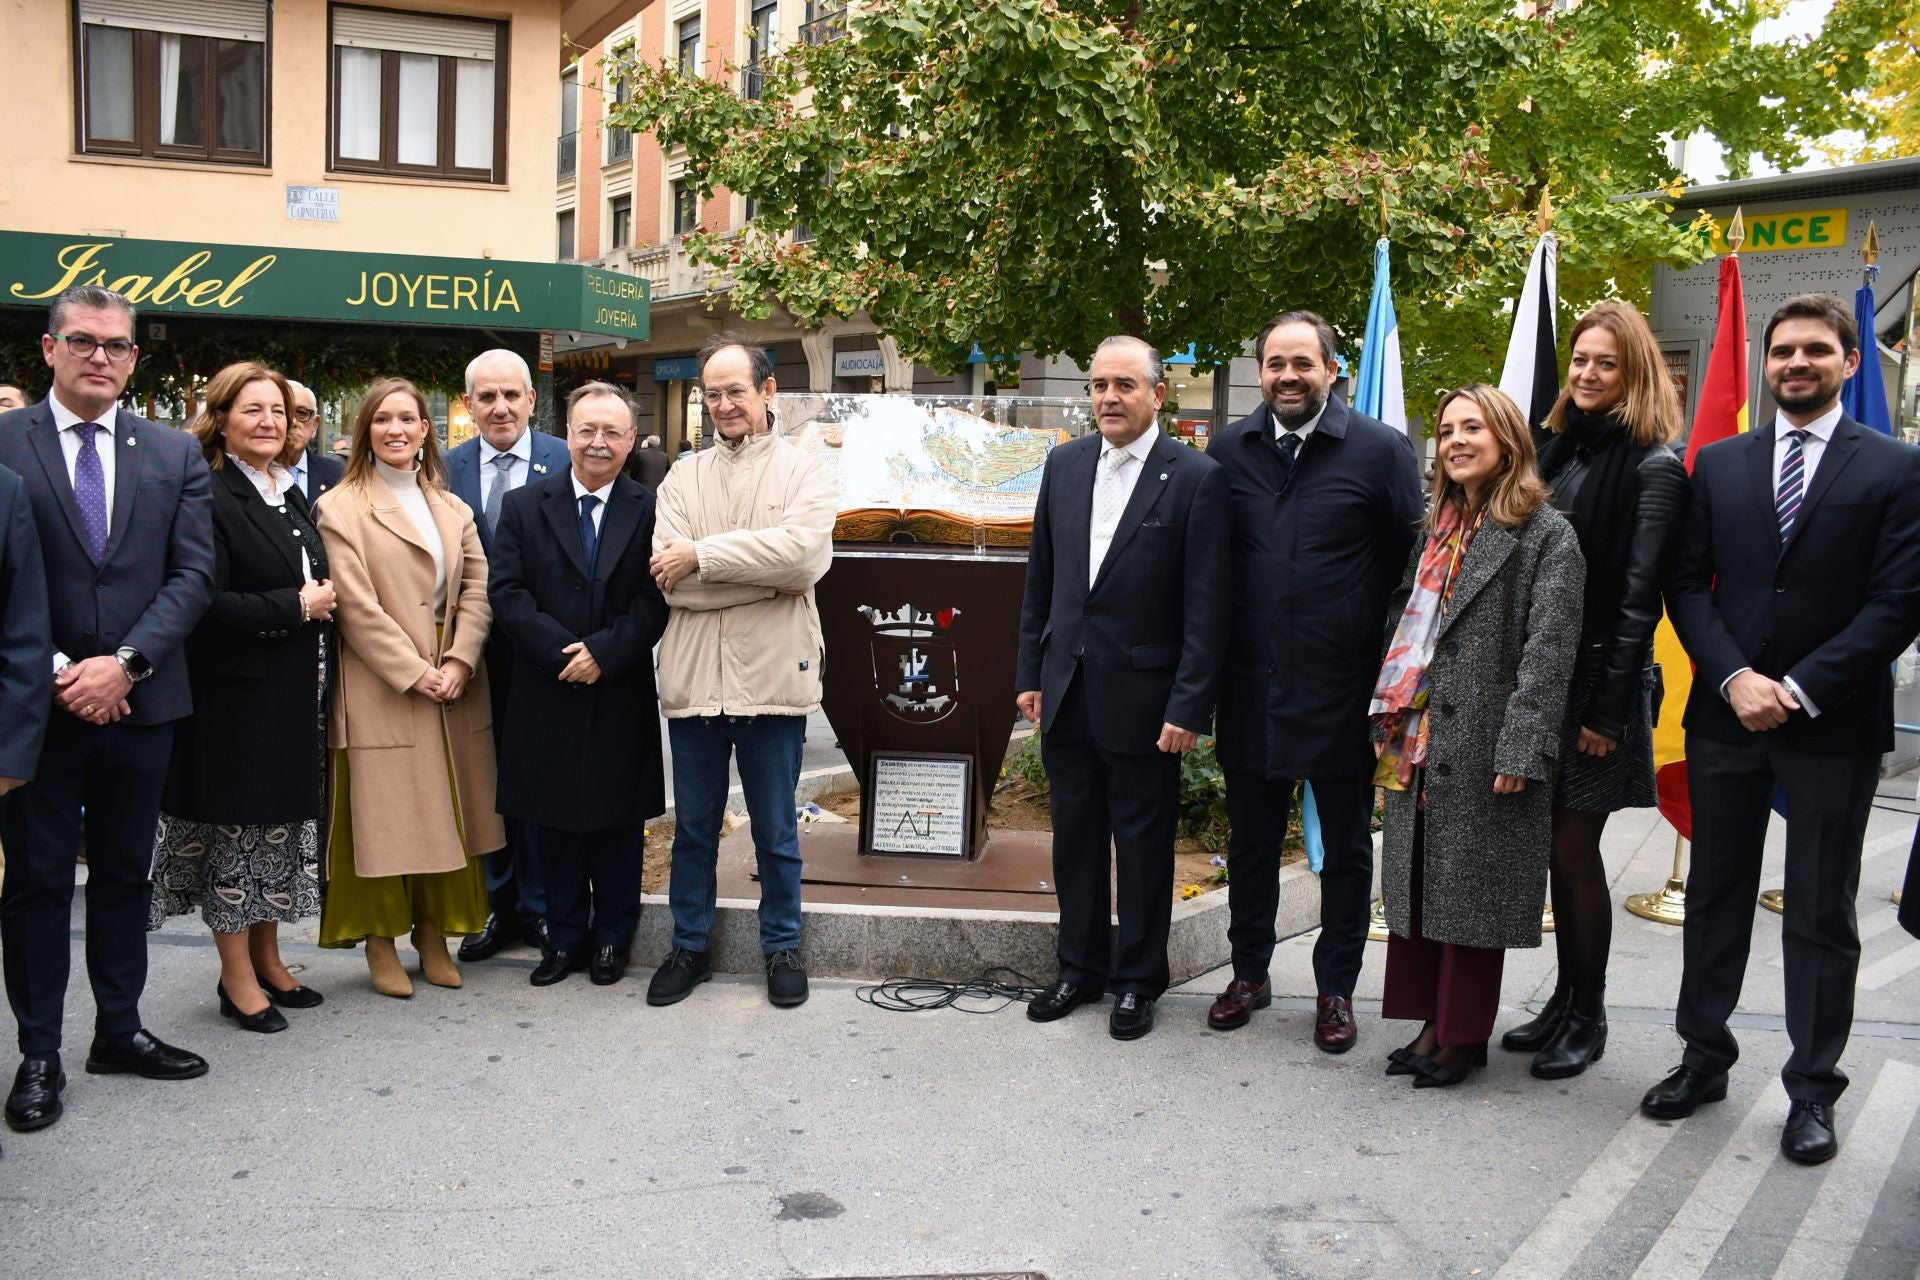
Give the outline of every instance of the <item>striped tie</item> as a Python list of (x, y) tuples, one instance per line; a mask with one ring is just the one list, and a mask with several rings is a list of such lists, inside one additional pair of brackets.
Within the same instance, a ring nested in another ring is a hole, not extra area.
[(1777, 493), (1776, 508), (1782, 542), (1789, 538), (1803, 501), (1805, 463), (1803, 445), (1808, 433), (1804, 430), (1797, 429), (1787, 432), (1787, 449), (1781, 469)]

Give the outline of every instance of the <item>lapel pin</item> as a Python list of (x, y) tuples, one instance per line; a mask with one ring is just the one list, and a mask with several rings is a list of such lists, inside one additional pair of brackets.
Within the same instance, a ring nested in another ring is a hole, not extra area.
[(126, 440), (127, 447), (133, 447), (137, 442), (135, 437), (129, 436)]
[(547, 466), (536, 462), (532, 464), (532, 468), (536, 473), (544, 475), (548, 470)]
[(1159, 476), (1159, 480), (1164, 481), (1168, 479), (1168, 473), (1162, 472)]

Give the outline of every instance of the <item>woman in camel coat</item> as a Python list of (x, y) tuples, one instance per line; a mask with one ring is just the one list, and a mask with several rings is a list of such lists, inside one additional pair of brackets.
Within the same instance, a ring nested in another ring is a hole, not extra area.
[(483, 650), (491, 620), (485, 562), (471, 510), (444, 489), (444, 471), (423, 398), (412, 384), (394, 378), (371, 387), (356, 418), (346, 476), (318, 505), (318, 522), (333, 574), (341, 649), (330, 734), (334, 755), (334, 818), (328, 856), (331, 882), (322, 918), (321, 945), (350, 948), (364, 938), (376, 990), (391, 996), (411, 995), (411, 983), (399, 965), (393, 939), (410, 931), (427, 980), (443, 987), (461, 985), (444, 940), (480, 931), (488, 911), (481, 857), (506, 842), (495, 808), (496, 766)]

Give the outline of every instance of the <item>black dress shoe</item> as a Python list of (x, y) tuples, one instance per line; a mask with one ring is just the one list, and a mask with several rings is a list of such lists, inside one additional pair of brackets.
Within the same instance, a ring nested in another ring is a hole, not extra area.
[(283, 1008), (307, 1009), (319, 1006), (324, 1000), (322, 993), (299, 984), (287, 990), (281, 990), (269, 984), (266, 979), (256, 974), (257, 981), (271, 1002)]
[(675, 947), (660, 965), (649, 983), (646, 1000), (650, 1006), (661, 1007), (672, 1005), (684, 999), (695, 986), (711, 979), (712, 973), (710, 957), (708, 951), (696, 951)]
[(595, 949), (590, 962), (590, 981), (596, 985), (611, 985), (621, 980), (627, 968), (629, 959), (627, 951), (610, 946), (602, 946)]
[(182, 1080), (206, 1075), (208, 1063), (198, 1055), (166, 1044), (142, 1028), (123, 1041), (109, 1042), (96, 1035), (84, 1065), (88, 1074), (136, 1074), (148, 1079), (163, 1080)]
[(222, 1016), (236, 1020), (241, 1029), (262, 1033), (275, 1033), (285, 1030), (289, 1025), (283, 1014), (275, 1008), (270, 996), (268, 1005), (258, 1013), (249, 1014), (241, 1012), (224, 990), (224, 983), (217, 983), (216, 992)]
[(1420, 1040), (1417, 1036), (1415, 1041), (1390, 1051), (1384, 1074), (1391, 1076), (1407, 1076), (1417, 1074), (1415, 1060), (1421, 1057), (1414, 1049)]
[(1838, 1149), (1831, 1104), (1795, 1100), (1791, 1102), (1780, 1145), (1784, 1155), (1795, 1162), (1806, 1165), (1820, 1164), (1832, 1159)]
[(1683, 1064), (1645, 1094), (1640, 1109), (1649, 1116), (1661, 1119), (1677, 1119), (1691, 1116), (1699, 1106), (1722, 1100), (1727, 1096), (1727, 1073), (1708, 1073)]
[(1048, 1022), (1062, 1018), (1084, 1003), (1097, 1003), (1104, 997), (1104, 988), (1095, 986), (1081, 986), (1059, 979), (1027, 1005), (1027, 1019), (1037, 1022)]
[(24, 1060), (16, 1074), (12, 1088), (5, 1104), (5, 1116), (8, 1126), (18, 1132), (26, 1132), (47, 1127), (61, 1118), (64, 1108), (59, 1096), (66, 1084), (66, 1077), (57, 1058)]
[(521, 938), (522, 932), (518, 921), (513, 918), (490, 914), (482, 930), (463, 939), (458, 949), (457, 958), (464, 963), (488, 960)]
[(1536, 1078), (1550, 1080), (1570, 1078), (1580, 1074), (1603, 1057), (1607, 1040), (1607, 1020), (1602, 996), (1594, 994), (1576, 996), (1566, 1010), (1560, 1026), (1546, 1046), (1538, 1052), (1530, 1066), (1530, 1073)]
[(1571, 999), (1569, 988), (1557, 987), (1536, 1017), (1507, 1031), (1501, 1038), (1502, 1049), (1512, 1052), (1538, 1053), (1553, 1039), (1564, 1018)]
[(1433, 1057), (1410, 1052), (1408, 1063), (1414, 1070), (1413, 1088), (1420, 1089), (1452, 1087), (1465, 1082), (1477, 1068), (1485, 1067), (1487, 1060), (1486, 1045), (1482, 1042), (1459, 1066), (1450, 1066)]
[(1128, 992), (1117, 996), (1114, 1006), (1110, 1014), (1109, 1029), (1112, 1037), (1117, 1040), (1133, 1040), (1143, 1037), (1152, 1030), (1154, 1021), (1154, 1002), (1138, 993)]
[(571, 974), (588, 969), (589, 957), (584, 949), (553, 949), (545, 952), (541, 961), (530, 974), (529, 980), (531, 985), (542, 987), (558, 983)]

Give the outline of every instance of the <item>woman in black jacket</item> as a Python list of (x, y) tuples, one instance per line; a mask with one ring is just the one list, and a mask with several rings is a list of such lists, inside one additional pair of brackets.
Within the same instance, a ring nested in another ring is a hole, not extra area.
[(1568, 705), (1552, 823), (1551, 888), (1559, 966), (1556, 989), (1539, 1016), (1502, 1037), (1507, 1050), (1535, 1053), (1531, 1074), (1547, 1080), (1579, 1075), (1605, 1051), (1604, 991), (1613, 909), (1599, 843), (1610, 811), (1656, 804), (1652, 746), (1653, 636), (1660, 617), (1663, 568), (1684, 514), (1689, 488), (1684, 466), (1668, 445), (1682, 427), (1680, 401), (1649, 328), (1638, 311), (1619, 302), (1602, 302), (1575, 323), (1567, 384), (1546, 419), (1539, 466), (1556, 506), (1573, 523), (1587, 567), (1580, 643)]
[(257, 364), (245, 362), (222, 369), (207, 386), (204, 411), (192, 426), (211, 470), (215, 568), (213, 602), (189, 639), (187, 656), (194, 714), (177, 726), (156, 840), (150, 928), (198, 907), (215, 938), (222, 966), (216, 993), (222, 1012), (247, 1030), (272, 1033), (288, 1026), (274, 1004), (298, 1009), (318, 1005), (322, 997), (294, 981), (278, 953), (277, 927), (319, 914), (318, 828), (323, 796), (328, 634), (334, 603), (324, 548), (310, 521), (307, 503), (284, 466), (291, 394), (284, 377)]

